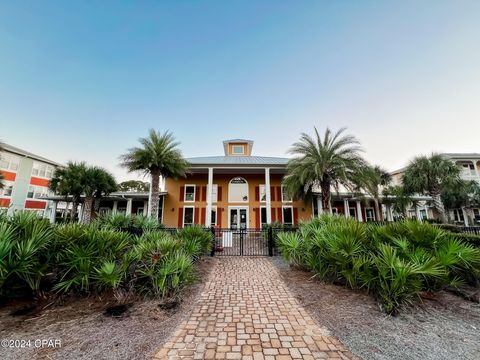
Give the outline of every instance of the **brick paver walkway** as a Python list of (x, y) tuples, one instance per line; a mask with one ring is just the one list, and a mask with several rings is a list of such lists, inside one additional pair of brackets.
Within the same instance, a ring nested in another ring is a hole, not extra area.
[(156, 355), (154, 359), (242, 359), (249, 360), (320, 359), (353, 359), (353, 357), (336, 338), (329, 336), (328, 331), (319, 327), (290, 293), (273, 264), (266, 258), (232, 257), (218, 258), (215, 267), (211, 272), (200, 300), (190, 315), (189, 319), (181, 324), (179, 328), (173, 336)]

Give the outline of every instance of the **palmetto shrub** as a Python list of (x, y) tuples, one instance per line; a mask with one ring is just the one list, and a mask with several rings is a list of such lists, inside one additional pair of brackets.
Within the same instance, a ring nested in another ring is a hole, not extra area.
[(195, 225), (178, 230), (176, 236), (179, 240), (184, 250), (188, 255), (192, 256), (194, 260), (199, 258), (201, 256), (206, 254), (211, 251), (212, 243), (212, 235), (210, 231), (199, 225)]
[(281, 252), (287, 261), (310, 270), (323, 280), (343, 284), (352, 288), (364, 288), (379, 298), (385, 311), (392, 314), (402, 306), (413, 302), (422, 290), (437, 290), (446, 285), (456, 286), (469, 282), (474, 283), (480, 276), (480, 250), (458, 239), (454, 235), (429, 224), (412, 221), (407, 221), (380, 226), (369, 225), (341, 217), (324, 216), (302, 225), (298, 233), (287, 233), (279, 234), (278, 245)]
[(159, 230), (158, 222), (142, 219), (136, 224), (142, 227), (143, 235), (133, 236), (130, 231), (122, 231), (126, 221), (122, 216), (110, 217), (106, 221), (100, 220), (88, 225), (71, 223), (52, 226), (47, 220), (38, 218), (34, 213), (18, 212), (11, 216), (3, 216), (0, 220), (0, 296), (8, 296), (41, 290), (41, 282), (47, 273), (53, 282), (53, 291), (63, 293), (93, 293), (120, 289), (137, 291), (158, 296), (176, 296), (182, 288), (194, 278), (193, 261), (210, 248), (210, 234), (199, 227), (172, 234)]
[(47, 265), (52, 254), (48, 250), (52, 240), (53, 231), (48, 221), (41, 219), (33, 212), (16, 212), (11, 218), (3, 217), (0, 223), (0, 293), (10, 295), (20, 292), (24, 289), (35, 291), (39, 290), (41, 278), (47, 271)]
[(142, 292), (149, 294), (164, 296), (174, 296), (189, 282), (193, 279), (193, 261), (192, 256), (184, 251), (182, 242), (174, 236), (166, 232), (147, 232), (140, 238), (131, 251), (130, 256), (134, 268), (134, 272), (136, 287)]
[(122, 259), (130, 247), (133, 241), (131, 235), (120, 231), (100, 228), (89, 226), (77, 225), (71, 230), (69, 224), (57, 230), (56, 235), (63, 247), (57, 257), (59, 272), (59, 281), (53, 289), (63, 292), (74, 290), (87, 292), (97, 289), (105, 289), (109, 284), (112, 289), (118, 287), (125, 276), (126, 271)]
[(116, 214), (106, 214), (99, 217), (94, 221), (100, 226), (113, 229), (118, 230), (129, 228), (133, 223), (133, 217), (125, 214), (118, 213)]

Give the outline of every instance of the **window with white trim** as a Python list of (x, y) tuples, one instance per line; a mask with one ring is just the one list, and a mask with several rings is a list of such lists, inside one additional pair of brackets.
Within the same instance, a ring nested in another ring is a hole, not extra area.
[(218, 185), (216, 184), (212, 184), (212, 194), (211, 199), (212, 203), (216, 203), (218, 200)]
[(263, 228), (263, 225), (267, 224), (267, 211), (266, 207), (261, 207), (260, 210), (260, 219), (261, 225)]
[(40, 177), (50, 179), (52, 178), (55, 168), (52, 166), (45, 163), (38, 162), (34, 162), (33, 165), (32, 172), (32, 176)]
[(281, 187), (282, 201), (283, 202), (292, 202), (292, 198), (288, 196), (288, 192), (286, 191), (285, 186), (282, 185)]
[(228, 198), (229, 202), (248, 202), (248, 190), (249, 190), (247, 181), (241, 177), (236, 177), (231, 179), (229, 183), (228, 192)]
[(13, 190), (14, 182), (10, 181), (4, 181), (4, 188), (2, 189), (0, 189), (0, 196), (9, 197), (11, 197), (13, 192)]
[(241, 155), (245, 154), (244, 153), (244, 145), (233, 145), (232, 148), (232, 154)]
[(183, 225), (184, 227), (191, 226), (194, 224), (194, 207), (184, 207), (183, 221)]
[(37, 199), (44, 196), (48, 196), (49, 192), (48, 188), (40, 186), (36, 186), (30, 185), (27, 194), (27, 198), (32, 199)]
[(19, 168), (20, 162), (20, 157), (17, 156), (12, 154), (6, 153), (1, 153), (0, 156), (0, 169), (12, 171), (16, 172)]
[(216, 207), (212, 207), (211, 212), (211, 226), (216, 226), (217, 224), (217, 207), (215, 206)]
[(266, 202), (266, 188), (265, 184), (260, 184), (259, 187), (259, 192), (260, 202)]
[(184, 200), (186, 202), (194, 202), (195, 200), (195, 193), (196, 189), (195, 185), (185, 185), (185, 189)]
[(293, 213), (293, 208), (290, 206), (285, 206), (283, 207), (282, 208), (282, 223), (286, 225), (292, 225), (294, 224)]
[(375, 221), (375, 216), (374, 209), (372, 208), (367, 208), (365, 209), (366, 215), (366, 221)]
[(454, 214), (454, 221), (457, 222), (464, 222), (464, 215), (462, 209), (455, 209), (453, 210)]
[(337, 215), (338, 213), (338, 208), (336, 207), (332, 207), (332, 214)]

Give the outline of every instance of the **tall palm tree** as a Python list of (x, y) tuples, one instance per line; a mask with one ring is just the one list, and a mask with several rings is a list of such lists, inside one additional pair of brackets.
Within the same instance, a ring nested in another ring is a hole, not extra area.
[(322, 202), (322, 209), (328, 209), (331, 214), (331, 191), (332, 187), (338, 191), (340, 184), (350, 189), (355, 182), (355, 178), (365, 162), (360, 154), (362, 150), (359, 142), (353, 135), (344, 135), (345, 127), (334, 133), (327, 128), (322, 138), (319, 133), (314, 127), (314, 137), (305, 133), (301, 134), (300, 141), (294, 143), (289, 151), (294, 157), (287, 163), (287, 174), (284, 179), (284, 184), (290, 195), (308, 200), (312, 197), (314, 188), (321, 188)]
[(84, 207), (83, 222), (87, 224), (91, 222), (93, 211), (93, 207), (94, 201), (98, 201), (103, 197), (113, 192), (117, 189), (117, 185), (113, 176), (106, 170), (102, 168), (94, 166), (86, 167), (83, 177), (83, 189), (85, 196)]
[(383, 221), (383, 212), (381, 211), (382, 193), (382, 188), (386, 186), (391, 182), (392, 178), (388, 172), (378, 165), (374, 166), (368, 166), (368, 165), (361, 169), (358, 179), (358, 183), (357, 186), (373, 198), (375, 209), (376, 219)]
[(160, 176), (166, 178), (170, 177), (177, 178), (186, 176), (189, 166), (188, 162), (184, 159), (180, 150), (178, 147), (180, 143), (176, 141), (173, 135), (168, 131), (161, 133), (151, 129), (147, 137), (138, 139), (142, 147), (136, 147), (129, 149), (127, 153), (120, 156), (121, 164), (124, 167), (130, 172), (138, 171), (151, 176), (150, 207), (150, 216), (158, 220), (159, 202), (159, 186)]
[(66, 167), (57, 167), (49, 184), (49, 188), (55, 193), (66, 197), (71, 196), (72, 198), (71, 220), (74, 220), (76, 215), (81, 196), (84, 192), (84, 180), (87, 167), (85, 162), (68, 162)]
[(432, 154), (430, 157), (424, 156), (415, 157), (405, 171), (403, 178), (403, 184), (407, 193), (413, 194), (414, 193), (426, 194), (432, 197), (434, 207), (439, 214), (442, 222), (447, 222), (447, 218), (445, 208), (441, 198), (442, 191), (450, 184), (457, 182), (460, 180), (458, 167), (454, 163), (438, 154)]

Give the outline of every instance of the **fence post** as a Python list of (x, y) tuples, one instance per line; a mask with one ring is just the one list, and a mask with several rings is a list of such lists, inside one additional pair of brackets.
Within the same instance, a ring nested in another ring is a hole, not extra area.
[(210, 256), (212, 257), (215, 256), (216, 240), (215, 233), (215, 229), (212, 225), (210, 228), (212, 239), (212, 245), (211, 252)]
[(270, 225), (270, 227), (268, 227), (268, 254), (269, 256), (273, 256), (273, 229)]

